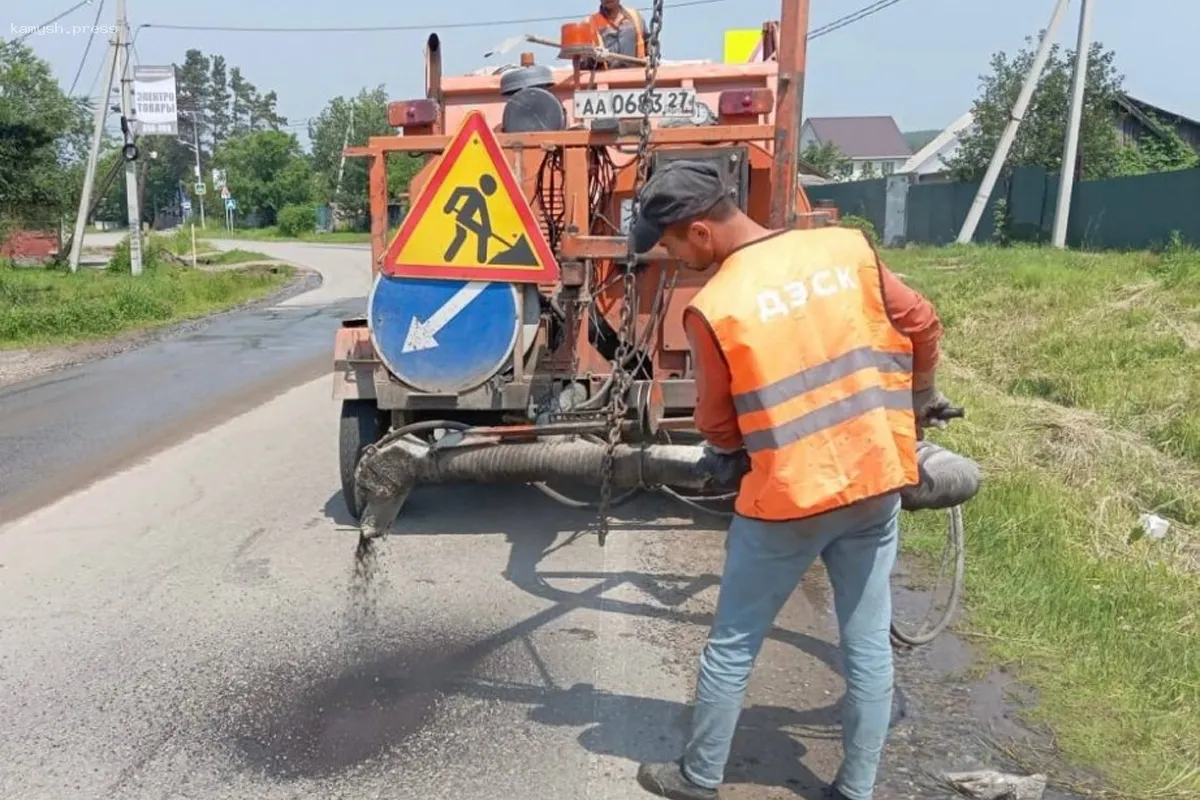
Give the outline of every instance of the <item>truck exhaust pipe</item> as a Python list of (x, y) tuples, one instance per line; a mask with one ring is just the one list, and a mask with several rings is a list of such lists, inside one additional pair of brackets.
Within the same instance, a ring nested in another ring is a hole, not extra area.
[[(494, 435), (480, 435), (466, 431), (449, 433), (441, 440), (431, 445), (412, 437), (398, 437), (367, 448), (358, 466), (355, 480), (358, 505), (363, 510), (360, 521), (361, 536), (368, 539), (384, 535), (395, 521), (413, 489), (419, 485), (445, 483), (523, 484), (565, 479), (599, 486), (606, 448), (603, 443), (567, 435), (522, 442), (506, 442)], [(721, 488), (702, 462), (705, 448), (695, 445), (619, 445), (614, 453), (612, 487), (618, 489), (663, 485), (684, 489), (701, 490)], [(902, 506), (907, 510), (946, 508), (966, 502), (978, 492), (982, 478), (977, 463), (924, 440), (918, 444), (920, 483), (902, 490)]]

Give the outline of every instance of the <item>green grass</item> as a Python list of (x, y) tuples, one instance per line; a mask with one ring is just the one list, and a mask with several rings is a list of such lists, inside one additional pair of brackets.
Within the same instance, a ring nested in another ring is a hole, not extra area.
[(254, 262), (274, 260), (269, 256), (261, 253), (238, 248), (205, 255), (202, 259), (198, 259), (198, 262), (208, 265), (233, 265)]
[[(224, 266), (274, 260), (271, 256), (258, 252), (237, 248), (225, 251), (218, 251), (209, 243), (197, 237), (196, 244), (197, 264), (208, 266)], [(191, 265), (192, 243), (190, 228), (179, 228), (173, 235), (155, 237), (156, 244), (181, 258), (186, 265)]]
[(99, 339), (198, 317), (266, 296), (286, 282), (292, 273), (291, 267), (257, 267), (209, 272), (178, 267), (160, 262), (151, 263), (142, 275), (135, 278), (125, 269), (114, 268), (99, 270), (85, 268), (74, 274), (64, 269), (20, 268), (0, 262), (0, 349), (70, 343)]
[[(1039, 693), (1034, 719), (1051, 727), (1065, 756), (1095, 770), (1123, 797), (1200, 797), (1200, 457), (1200, 253), (1177, 247), (1165, 254), (1057, 252), (1046, 248), (956, 248), (887, 250), (883, 258), (934, 301), (946, 328), (939, 382), (949, 397), (968, 408), (968, 418), (934, 434), (941, 442), (980, 461), (986, 472), (985, 488), (966, 508), (969, 629)], [(940, 543), (942, 517), (918, 514), (910, 548), (920, 551)], [(1166, 538), (1156, 541), (1141, 536), (1138, 515), (1153, 512), (1172, 522)]]
[(370, 233), (348, 232), (342, 231), (327, 233), (312, 233), (295, 237), (283, 236), (275, 226), (258, 229), (236, 229), (229, 231), (219, 227), (211, 227), (205, 230), (196, 229), (196, 238), (257, 241), (298, 241), (336, 244), (353, 243), (370, 243)]

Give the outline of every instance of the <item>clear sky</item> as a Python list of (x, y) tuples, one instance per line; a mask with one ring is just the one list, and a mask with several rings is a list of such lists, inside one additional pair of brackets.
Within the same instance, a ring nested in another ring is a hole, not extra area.
[[(483, 54), (508, 37), (531, 32), (554, 38), (560, 23), (502, 24), (455, 28), (446, 26), (535, 17), (581, 18), (595, 7), (593, 0), (524, 0), (519, 2), (382, 0), (307, 2), (303, 0), (127, 0), (131, 22), (205, 26), (350, 27), (374, 25), (421, 25), (423, 30), (334, 33), (276, 33), (142, 29), (135, 40), (138, 64), (180, 63), (187, 48), (222, 54), (261, 90), (276, 89), (281, 113), (297, 123), (317, 114), (330, 98), (382, 83), (394, 99), (420, 95), (423, 90), (422, 46), (429, 31), (440, 32), (448, 72), (457, 74), (485, 65)], [(992, 52), (1015, 49), (1047, 23), (1054, 0), (901, 0), (881, 12), (810, 42), (804, 116), (892, 114), (904, 130), (942, 127), (968, 109)], [(1115, 51), (1130, 94), (1194, 118), (1200, 117), (1200, 94), (1196, 89), (1196, 32), (1200, 30), (1200, 3), (1195, 0), (1094, 0), (1094, 37)], [(721, 58), (723, 30), (754, 27), (779, 15), (779, 0), (717, 0), (705, 5), (672, 9), (668, 0), (663, 37), (666, 58)], [(99, 0), (58, 21), (62, 30), (26, 39), (51, 64), (65, 87), (71, 85), (86, 44), (87, 33), (70, 33), (70, 25), (91, 25)], [(11, 25), (41, 25), (79, 0), (6, 0), (0, 14), (0, 38), (14, 38)], [(869, 0), (812, 0), (811, 23), (814, 28), (869, 4)], [(86, 93), (99, 72), (104, 47), (98, 34), (85, 63), (76, 93)], [(1074, 1), (1058, 40), (1073, 48), (1079, 2)], [(116, 0), (105, 0), (100, 24), (112, 24)], [(538, 61), (548, 64), (551, 51), (541, 50)], [(649, 0), (634, 0), (637, 7), (649, 6)]]

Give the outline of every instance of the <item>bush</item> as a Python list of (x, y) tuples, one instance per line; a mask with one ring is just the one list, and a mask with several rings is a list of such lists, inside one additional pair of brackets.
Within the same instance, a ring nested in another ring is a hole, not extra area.
[(873, 223), (869, 220), (863, 217), (855, 215), (847, 215), (839, 217), (839, 225), (843, 227), (855, 228), (863, 231), (873, 245), (879, 245), (879, 238)]
[(181, 225), (172, 236), (169, 247), (176, 255), (189, 255), (192, 251), (192, 229), (190, 225)]
[[(151, 234), (142, 234), (142, 262), (144, 270), (150, 270), (159, 266), (163, 259), (161, 252), (165, 248), (161, 238)], [(113, 250), (113, 254), (108, 263), (107, 268), (111, 272), (127, 273), (131, 272), (130, 238), (126, 236), (120, 240)]]
[(302, 205), (288, 205), (279, 212), (277, 222), (279, 231), (282, 235), (294, 237), (314, 233), (317, 223), (317, 214), (315, 205), (309, 204)]

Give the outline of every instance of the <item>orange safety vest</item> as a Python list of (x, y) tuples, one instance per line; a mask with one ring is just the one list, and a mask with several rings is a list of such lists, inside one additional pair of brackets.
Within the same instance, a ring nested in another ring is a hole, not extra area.
[[(640, 58), (646, 58), (644, 31), (644, 26), (639, 12), (634, 9), (626, 9), (622, 6), (622, 11), (633, 26), (636, 44), (636, 56)], [(597, 45), (601, 47), (605, 46), (602, 33), (606, 28), (619, 29), (620, 25), (616, 24), (602, 13), (597, 12), (587, 19), (596, 37)]]
[(733, 399), (751, 468), (742, 481), (735, 506), (741, 516), (774, 521), (809, 517), (918, 483), (916, 422), (912, 402), (912, 343), (893, 324), (886, 310), (877, 257), (860, 232), (841, 227), (777, 233), (732, 253), (691, 303), (713, 332), (730, 370)]

